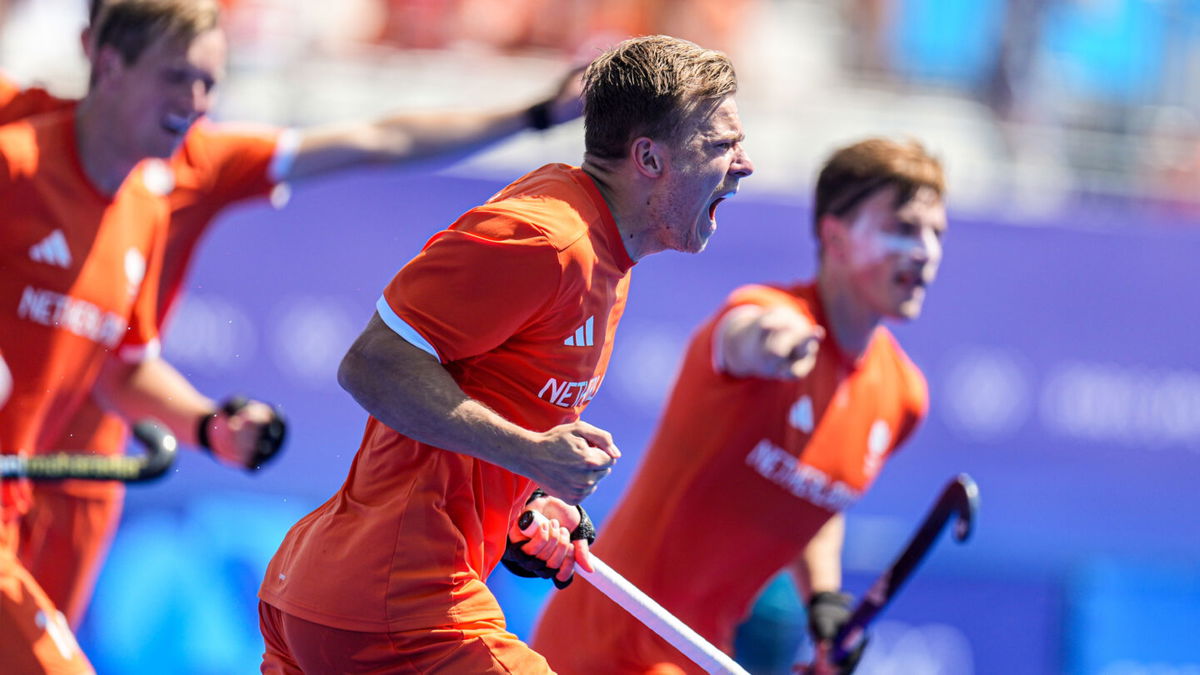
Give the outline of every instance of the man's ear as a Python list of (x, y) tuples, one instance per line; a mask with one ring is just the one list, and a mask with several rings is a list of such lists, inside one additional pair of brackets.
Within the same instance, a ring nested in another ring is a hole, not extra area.
[(633, 164), (641, 174), (649, 178), (658, 178), (666, 171), (666, 159), (663, 153), (664, 149), (662, 145), (647, 137), (639, 137), (631, 145), (631, 157)]
[(818, 221), (818, 232), (820, 248), (824, 255), (841, 259), (845, 253), (848, 234), (847, 230), (848, 224), (844, 219), (829, 213), (824, 213)]
[(100, 48), (93, 53), (92, 64), (92, 79), (94, 83), (109, 79), (123, 71), (126, 65), (122, 56), (116, 48), (107, 45)]
[(92, 28), (90, 24), (82, 29), (80, 35), (80, 43), (82, 50), (89, 62), (93, 61), (94, 55), (92, 52)]

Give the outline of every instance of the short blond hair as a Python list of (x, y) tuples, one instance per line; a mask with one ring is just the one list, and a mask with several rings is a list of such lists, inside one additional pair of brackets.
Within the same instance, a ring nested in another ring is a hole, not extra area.
[(715, 107), (737, 91), (737, 80), (731, 60), (721, 52), (700, 47), (692, 42), (663, 35), (627, 39), (608, 50), (589, 65), (584, 74), (585, 149), (588, 154), (604, 159), (616, 159), (624, 156), (631, 141), (642, 136), (671, 143), (681, 140), (678, 136), (685, 120), (698, 111)]
[(201, 34), (218, 27), (220, 18), (220, 5), (214, 0), (106, 0), (99, 8), (92, 32), (96, 51), (108, 45), (117, 50), (127, 64), (136, 62), (149, 45), (161, 37), (188, 42)]

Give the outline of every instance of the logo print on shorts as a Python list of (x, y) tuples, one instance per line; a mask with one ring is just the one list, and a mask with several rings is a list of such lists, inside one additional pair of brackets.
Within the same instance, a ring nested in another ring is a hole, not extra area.
[(803, 395), (792, 407), (789, 414), (789, 421), (792, 427), (801, 431), (806, 434), (810, 434), (814, 427), (814, 420), (812, 400), (808, 395)]

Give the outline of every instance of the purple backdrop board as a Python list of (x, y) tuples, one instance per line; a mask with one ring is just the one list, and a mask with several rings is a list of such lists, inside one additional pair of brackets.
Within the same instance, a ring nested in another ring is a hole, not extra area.
[[(944, 544), (928, 562), (920, 580), (959, 579), (988, 588), (1053, 583), (1091, 556), (1145, 556), (1185, 562), (1200, 559), (1200, 521), (1193, 489), (1200, 472), (1200, 357), (1194, 343), (1200, 324), (1192, 296), (1200, 250), (1200, 229), (1150, 221), (1113, 232), (1090, 231), (1091, 215), (1081, 210), (1067, 222), (1028, 228), (953, 218), (942, 276), (930, 292), (925, 317), (895, 331), (931, 383), (931, 417), (885, 471), (876, 488), (851, 510), (847, 558), (853, 568), (871, 571), (886, 562), (946, 479), (965, 470), (981, 485), (982, 507), (977, 537), (965, 548)], [(433, 232), (501, 187), (495, 182), (379, 172), (303, 186), (282, 211), (254, 205), (229, 214), (202, 247), (185, 302), (169, 330), (166, 354), (207, 393), (243, 392), (280, 402), (290, 414), (293, 432), (282, 460), (255, 476), (236, 475), (190, 452), (163, 485), (130, 491), (129, 519), (151, 517), (152, 509), (192, 510), (208, 496), (255, 493), (257, 502), (289, 515), (255, 530), (259, 548), (273, 549), (295, 510), (308, 510), (338, 489), (358, 444), (365, 416), (334, 382), (337, 361), (369, 317), (382, 287)], [(660, 254), (638, 263), (609, 374), (585, 419), (612, 431), (626, 456), (588, 505), (600, 525), (637, 466), (691, 331), (740, 283), (805, 278), (815, 269), (806, 207), (756, 197), (750, 183), (742, 195), (722, 206), (717, 236), (703, 255)], [(1021, 614), (1020, 603), (979, 602), (976, 612), (995, 612), (999, 624)], [(971, 632), (970, 645), (978, 656), (1012, 639)], [(1057, 632), (1039, 631), (1036, 654), (1048, 654)], [(253, 608), (251, 572), (239, 581), (244, 605)], [(1045, 621), (1049, 603), (1032, 602), (1026, 609)]]
[[(1192, 340), (1200, 328), (1200, 317), (1187, 300), (1196, 277), (1193, 261), (1200, 258), (1200, 230), (1148, 227), (1116, 234), (1057, 227), (1028, 228), (953, 221), (943, 270), (920, 321), (894, 330), (931, 381), (932, 416), (858, 509), (884, 514), (917, 510), (948, 476), (966, 470), (979, 481), (984, 496), (983, 529), (972, 550), (1039, 563), (1059, 560), (1075, 551), (1111, 551), (1134, 545), (1145, 552), (1194, 556), (1200, 553), (1200, 523), (1184, 516), (1198, 505), (1189, 487), (1200, 474), (1200, 358)], [(296, 432), (282, 462), (251, 480), (195, 462), (174, 481), (174, 493), (219, 484), (324, 498), (337, 487), (359, 439), (364, 416), (333, 381), (338, 358), (369, 316), (381, 288), (433, 231), (494, 190), (498, 184), (454, 179), (370, 174), (299, 189), (284, 211), (255, 208), (231, 215), (203, 247), (184, 307), (169, 330), (167, 354), (208, 391), (243, 390), (281, 402), (291, 414)], [(610, 372), (586, 417), (614, 431), (628, 457), (593, 500), (601, 516), (618, 496), (652, 428), (689, 334), (738, 283), (803, 277), (814, 268), (805, 208), (764, 203), (743, 195), (722, 207), (719, 232), (703, 255), (659, 254), (635, 266), (631, 296)]]

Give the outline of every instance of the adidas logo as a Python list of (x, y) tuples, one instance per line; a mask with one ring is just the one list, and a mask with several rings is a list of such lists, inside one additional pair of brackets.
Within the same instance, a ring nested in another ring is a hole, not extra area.
[(565, 346), (582, 347), (590, 347), (594, 346), (593, 336), (594, 316), (590, 316), (583, 325), (576, 329), (574, 335), (566, 338), (563, 343)]
[(72, 258), (63, 231), (57, 228), (54, 232), (30, 248), (29, 255), (33, 261), (65, 268), (69, 268), (72, 262)]

